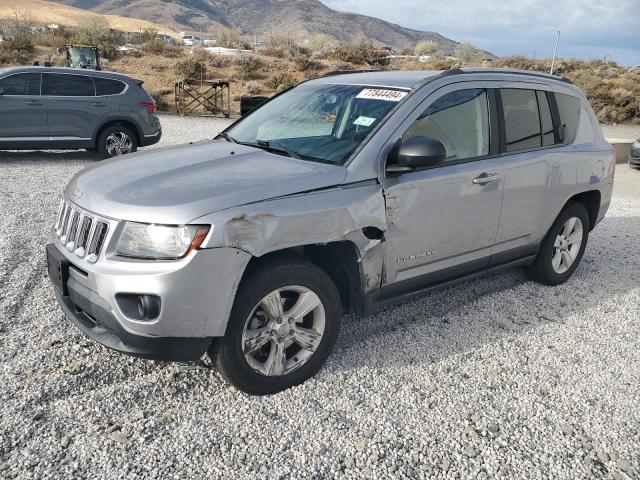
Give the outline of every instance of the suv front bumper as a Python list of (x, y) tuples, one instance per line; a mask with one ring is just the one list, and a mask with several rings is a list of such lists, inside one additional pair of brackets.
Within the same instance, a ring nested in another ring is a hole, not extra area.
[[(171, 361), (191, 361), (199, 359), (215, 337), (223, 336), (241, 276), (250, 257), (246, 252), (230, 248), (207, 249), (193, 252), (186, 258), (170, 262), (132, 262), (102, 258), (95, 264), (89, 264), (75, 257), (54, 238), (54, 243), (46, 246), (50, 276), (58, 276), (51, 265), (63, 263), (65, 274), (53, 281), (56, 297), (64, 313), (77, 328), (97, 342), (120, 352), (144, 358)], [(161, 300), (159, 316), (149, 321), (127, 317), (116, 299), (116, 294), (155, 295)]]

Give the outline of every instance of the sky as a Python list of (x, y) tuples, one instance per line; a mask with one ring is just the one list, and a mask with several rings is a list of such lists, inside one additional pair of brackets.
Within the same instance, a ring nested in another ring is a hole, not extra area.
[(640, 65), (640, 0), (320, 0), (326, 5), (336, 10), (363, 14), (376, 17), (414, 29), (436, 32), (457, 41), (470, 41), (476, 46), (500, 56), (519, 54), (529, 57), (544, 58), (552, 57), (557, 30), (561, 31), (558, 52), (559, 57), (589, 60), (596, 58), (612, 59), (623, 65)]

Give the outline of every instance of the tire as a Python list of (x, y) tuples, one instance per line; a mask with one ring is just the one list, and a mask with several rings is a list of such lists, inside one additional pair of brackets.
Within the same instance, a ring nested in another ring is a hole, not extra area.
[[(545, 285), (554, 286), (564, 283), (569, 279), (579, 264), (587, 244), (590, 226), (588, 213), (584, 205), (571, 201), (566, 205), (557, 218), (543, 240), (533, 265), (527, 268), (526, 271), (530, 279)], [(579, 240), (580, 244), (571, 243)], [(565, 232), (570, 229), (569, 234)], [(564, 238), (563, 242), (560, 237)]]
[[(342, 312), (339, 293), (330, 278), (322, 269), (305, 260), (280, 257), (266, 263), (251, 272), (242, 282), (235, 299), (225, 336), (212, 344), (209, 354), (215, 367), (227, 381), (244, 392), (257, 395), (272, 394), (300, 384), (318, 372), (333, 349), (339, 332)], [(278, 362), (271, 359), (283, 358), (280, 352), (284, 352), (284, 361)], [(303, 313), (318, 301), (317, 307)]]
[(115, 124), (106, 128), (100, 132), (97, 142), (97, 150), (102, 158), (110, 158), (134, 152), (138, 149), (138, 142), (137, 137), (131, 129), (122, 125)]

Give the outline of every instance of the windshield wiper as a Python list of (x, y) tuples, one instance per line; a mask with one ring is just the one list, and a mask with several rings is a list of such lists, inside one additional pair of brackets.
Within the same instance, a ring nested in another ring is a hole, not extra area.
[(229, 142), (234, 143), (238, 143), (238, 141), (226, 133), (224, 132), (222, 132), (215, 137), (215, 139), (222, 138)]
[(271, 142), (259, 140), (255, 143), (236, 142), (242, 145), (258, 148), (275, 153), (282, 153), (292, 158), (297, 159), (303, 159), (296, 151), (288, 149), (278, 144)]

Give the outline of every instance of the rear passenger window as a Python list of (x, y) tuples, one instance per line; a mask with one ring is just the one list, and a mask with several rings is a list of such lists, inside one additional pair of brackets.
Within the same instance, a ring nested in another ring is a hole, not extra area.
[(567, 144), (573, 142), (577, 131), (580, 111), (580, 102), (578, 98), (568, 95), (556, 93), (555, 96), (559, 112), (560, 120), (560, 127), (564, 129), (564, 143)]
[(541, 146), (541, 127), (535, 90), (517, 89), (500, 89), (504, 114), (504, 124), (506, 136), (506, 152), (512, 152), (535, 148)]
[(56, 96), (95, 96), (95, 91), (93, 82), (90, 77), (81, 75), (59, 74), (49, 73), (44, 75), (43, 95)]
[(40, 95), (40, 91), (41, 73), (25, 73), (23, 74), (16, 74), (0, 79), (0, 86), (3, 90), (3, 95), (15, 95), (19, 96), (34, 95)]
[(542, 133), (542, 142), (543, 146), (555, 145), (555, 138), (552, 117), (548, 98), (546, 93), (542, 91), (537, 91), (536, 93), (538, 101), (539, 110)]
[(97, 96), (111, 95), (115, 95), (119, 94), (123, 92), (126, 86), (126, 84), (120, 81), (97, 77), (93, 77), (94, 83), (95, 83), (96, 93)]
[(445, 162), (450, 162), (488, 155), (489, 151), (489, 118), (487, 93), (485, 89), (467, 89), (453, 92), (446, 94), (431, 104), (403, 135), (403, 141), (416, 137), (425, 137), (439, 140), (444, 145), (446, 152)]

